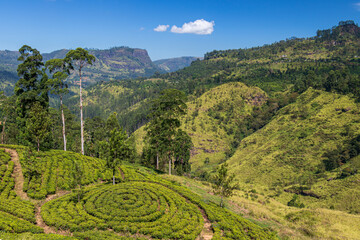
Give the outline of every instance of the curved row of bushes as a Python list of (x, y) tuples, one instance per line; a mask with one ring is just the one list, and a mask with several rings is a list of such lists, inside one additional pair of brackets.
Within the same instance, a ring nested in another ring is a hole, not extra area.
[(85, 193), (80, 202), (77, 202), (76, 194), (72, 194), (47, 203), (42, 207), (42, 215), (46, 223), (59, 229), (67, 229), (71, 231), (84, 231), (96, 228), (104, 230), (110, 228), (117, 232), (128, 232), (132, 234), (142, 234), (150, 236), (157, 239), (195, 239), (200, 233), (203, 227), (203, 219), (200, 211), (195, 205), (188, 202), (181, 196), (175, 192), (159, 184), (143, 182), (127, 182), (114, 185), (106, 185), (89, 190)]
[(0, 230), (17, 233), (28, 232), (38, 233), (42, 233), (44, 230), (34, 225), (35, 221), (35, 209), (33, 204), (29, 201), (25, 201), (16, 196), (16, 194), (14, 191), (15, 182), (12, 175), (14, 170), (14, 162), (12, 162), (9, 154), (4, 151), (4, 149), (0, 149)]

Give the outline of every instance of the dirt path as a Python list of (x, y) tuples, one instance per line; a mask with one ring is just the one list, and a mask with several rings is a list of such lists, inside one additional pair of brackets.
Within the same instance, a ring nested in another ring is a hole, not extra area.
[(208, 218), (204, 210), (200, 208), (198, 209), (200, 210), (204, 220), (204, 226), (202, 231), (197, 239), (198, 240), (209, 240), (213, 238), (214, 233), (211, 227), (211, 223)]
[(5, 151), (10, 154), (11, 158), (11, 159), (14, 163), (14, 169), (13, 174), (12, 174), (15, 181), (15, 185), (14, 190), (17, 195), (18, 196), (23, 200), (27, 200), (32, 202), (35, 206), (35, 211), (36, 225), (42, 228), (43, 228), (45, 233), (55, 233), (64, 235), (68, 235), (67, 233), (59, 232), (56, 231), (52, 228), (46, 225), (41, 216), (41, 207), (47, 202), (67, 194), (71, 192), (69, 191), (64, 191), (62, 190), (57, 192), (56, 194), (50, 195), (44, 200), (38, 200), (30, 199), (27, 195), (23, 190), (24, 178), (21, 165), (20, 163), (19, 156), (16, 150), (12, 149), (5, 148)]
[(15, 181), (15, 185), (14, 190), (15, 192), (21, 199), (26, 200), (31, 200), (23, 190), (24, 178), (21, 165), (20, 162), (18, 153), (15, 151), (17, 150), (5, 148), (5, 151), (10, 154), (11, 158), (11, 159), (14, 163), (14, 167), (13, 176)]
[(35, 206), (35, 211), (36, 225), (44, 229), (44, 233), (49, 234), (49, 233), (65, 235), (70, 235), (70, 233), (61, 231), (57, 231), (53, 228), (47, 225), (46, 224), (43, 220), (41, 216), (41, 207), (46, 203), (50, 201), (65, 195), (71, 193), (71, 191), (59, 190), (56, 194), (48, 195), (46, 199), (38, 201)]

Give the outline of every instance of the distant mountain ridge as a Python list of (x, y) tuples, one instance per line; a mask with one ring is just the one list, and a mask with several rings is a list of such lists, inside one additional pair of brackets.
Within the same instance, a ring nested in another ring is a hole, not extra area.
[(201, 60), (204, 58), (202, 57), (195, 57), (189, 56), (186, 56), (182, 57), (175, 58), (163, 59), (154, 61), (154, 64), (158, 66), (157, 67), (165, 71), (166, 72), (173, 72), (189, 66), (190, 66), (192, 62), (197, 60)]
[[(191, 65), (191, 62), (199, 58), (193, 57), (184, 57), (158, 60), (153, 62), (145, 49), (122, 47), (113, 47), (113, 48), (101, 50), (99, 49), (87, 49), (89, 53), (94, 55), (96, 58), (95, 64), (84, 69), (84, 80), (85, 84), (92, 84), (105, 81), (114, 80), (129, 79), (141, 77), (148, 77), (157, 72), (162, 73), (175, 71)], [(12, 94), (15, 83), (18, 79), (16, 71), (19, 61), (16, 60), (20, 55), (18, 51), (0, 50), (0, 91), (4, 91), (8, 95)], [(70, 49), (61, 49), (48, 53), (42, 53), (44, 61), (56, 58), (64, 58), (69, 50)], [(73, 74), (69, 79), (71, 82), (77, 79), (77, 75)]]

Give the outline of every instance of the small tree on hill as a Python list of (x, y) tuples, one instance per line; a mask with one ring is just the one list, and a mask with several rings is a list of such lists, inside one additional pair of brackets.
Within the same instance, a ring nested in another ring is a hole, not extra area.
[(122, 129), (118, 130), (114, 128), (111, 132), (109, 141), (108, 145), (109, 155), (107, 161), (107, 163), (108, 167), (112, 169), (113, 173), (113, 185), (115, 185), (115, 177), (116, 169), (120, 164), (122, 160), (129, 159), (131, 155), (131, 150), (127, 142), (127, 137), (126, 132)]
[(238, 188), (238, 184), (234, 184), (234, 182), (235, 174), (229, 175), (227, 166), (228, 167), (227, 163), (224, 163), (218, 168), (217, 173), (213, 178), (213, 184), (212, 186), (214, 194), (222, 196), (221, 197), (221, 199), (220, 206), (223, 207), (223, 197), (229, 197), (233, 195), (233, 193), (234, 189)]
[(48, 112), (41, 106), (39, 102), (34, 102), (36, 103), (32, 106), (28, 115), (28, 118), (26, 122), (26, 128), (30, 135), (35, 137), (37, 145), (37, 150), (39, 153), (40, 143), (49, 133), (50, 124), (51, 124), (50, 118)]

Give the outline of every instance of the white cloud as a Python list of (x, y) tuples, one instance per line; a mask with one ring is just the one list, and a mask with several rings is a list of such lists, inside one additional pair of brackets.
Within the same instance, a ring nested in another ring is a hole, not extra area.
[(144, 27), (139, 27), (141, 28), (138, 30), (142, 31), (146, 29)]
[(360, 2), (356, 3), (354, 5), (357, 10), (360, 11)]
[(163, 32), (167, 31), (167, 30), (169, 27), (169, 25), (158, 25), (155, 29), (154, 27), (154, 31), (159, 32)]
[(214, 21), (209, 22), (203, 19), (200, 19), (193, 22), (185, 23), (184, 23), (182, 27), (172, 26), (171, 31), (171, 32), (176, 33), (187, 33), (203, 35), (207, 35), (211, 34), (214, 30), (214, 25), (215, 25)]

